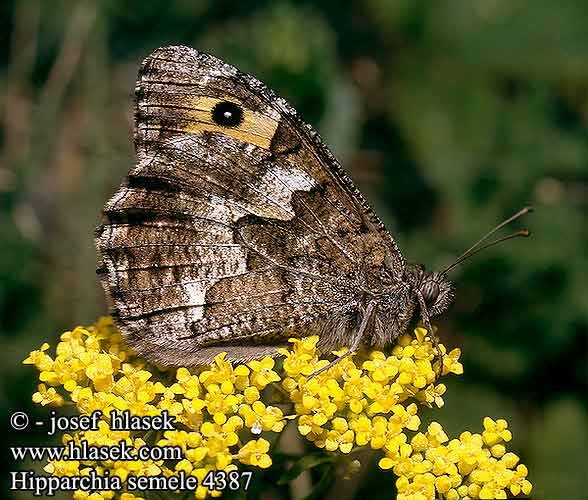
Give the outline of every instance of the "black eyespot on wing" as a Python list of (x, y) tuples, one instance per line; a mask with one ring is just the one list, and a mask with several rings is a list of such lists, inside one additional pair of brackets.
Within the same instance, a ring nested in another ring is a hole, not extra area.
[(223, 101), (216, 104), (211, 111), (213, 121), (217, 124), (224, 127), (235, 127), (241, 124), (243, 120), (243, 109), (238, 104), (228, 101)]

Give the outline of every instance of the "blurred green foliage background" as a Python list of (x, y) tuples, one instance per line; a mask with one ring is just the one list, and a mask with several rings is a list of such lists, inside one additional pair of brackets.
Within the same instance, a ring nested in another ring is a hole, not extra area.
[[(584, 499), (588, 442), (586, 333), (588, 328), (587, 256), (588, 154), (588, 3), (582, 0), (568, 2), (495, 0), (382, 0), (303, 2), (274, 1), (232, 2), (207, 0), (143, 1), (6, 0), (0, 3), (0, 128), (0, 393), (3, 435), (7, 444), (48, 444), (47, 437), (36, 431), (16, 433), (9, 428), (7, 415), (20, 408), (41, 419), (47, 411), (31, 407), (34, 373), (19, 362), (45, 340), (55, 345), (60, 331), (92, 322), (107, 310), (96, 279), (93, 234), (103, 204), (133, 164), (132, 97), (138, 63), (153, 49), (162, 45), (180, 43), (211, 52), (263, 80), (292, 103), (318, 129), (396, 237), (405, 257), (439, 269), (499, 221), (529, 203), (538, 210), (523, 223), (532, 230), (533, 238), (500, 245), (467, 262), (454, 273), (458, 300), (439, 323), (443, 343), (463, 348), (464, 375), (449, 380), (445, 408), (434, 415), (454, 435), (466, 429), (479, 432), (484, 415), (507, 418), (515, 436), (510, 446), (529, 467), (534, 499)], [(375, 461), (351, 483), (337, 482), (327, 498), (393, 498), (394, 475), (376, 470)], [(2, 462), (3, 474), (23, 466), (9, 459)], [(269, 486), (265, 498), (281, 498), (285, 493)]]

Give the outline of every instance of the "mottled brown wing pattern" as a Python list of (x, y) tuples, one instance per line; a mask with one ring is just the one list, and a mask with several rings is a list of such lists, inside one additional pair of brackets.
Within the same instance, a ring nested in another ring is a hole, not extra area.
[(143, 62), (137, 84), (135, 143), (138, 163), (129, 173), (128, 180), (104, 206), (105, 222), (97, 231), (96, 242), (100, 257), (99, 271), (114, 316), (125, 336), (137, 352), (168, 365), (198, 365), (209, 363), (218, 352), (227, 352), (230, 360), (245, 360), (265, 355), (275, 355), (279, 346), (285, 345), (288, 337), (333, 328), (349, 331), (356, 322), (355, 313), (362, 307), (365, 291), (386, 258), (395, 261), (394, 269), (402, 270), (403, 260), (388, 233), (316, 134), (288, 104), (255, 79), (213, 57), (182, 46), (159, 49)]

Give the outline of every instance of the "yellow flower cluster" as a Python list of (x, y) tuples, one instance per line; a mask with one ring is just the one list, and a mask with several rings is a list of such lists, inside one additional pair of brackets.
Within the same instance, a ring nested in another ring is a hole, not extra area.
[[(416, 328), (414, 337), (403, 335), (389, 357), (376, 350), (358, 367), (350, 357), (308, 381), (307, 376), (329, 362), (320, 359), (316, 350), (317, 336), (294, 341), (292, 350), (283, 350), (285, 378), (282, 383), (295, 404), (299, 432), (318, 447), (346, 454), (361, 446), (382, 450), (385, 456), (379, 462), (381, 469), (392, 469), (397, 477), (398, 500), (432, 500), (439, 497), (451, 500), (478, 498), (484, 499), (507, 498), (507, 489), (513, 495), (530, 493), (532, 485), (526, 478), (528, 469), (523, 465), (517, 465), (519, 458), (512, 453), (507, 453), (503, 443), (512, 439), (505, 420), (494, 421), (486, 416), (482, 435), (463, 432), (458, 439), (449, 440), (440, 424), (432, 422), (426, 433), (418, 432), (410, 439), (407, 431), (417, 432), (421, 425), (417, 403), (442, 408), (445, 385), (436, 383), (436, 351), (424, 328)], [(447, 354), (443, 345), (443, 374), (462, 374), (464, 369), (459, 362), (460, 352), (458, 348)]]
[[(183, 457), (172, 466), (162, 460), (134, 461), (81, 461), (70, 460), (52, 461), (45, 470), (56, 475), (85, 475), (92, 469), (102, 476), (105, 470), (124, 481), (130, 473), (139, 476), (172, 475), (182, 471), (203, 481), (210, 470), (237, 470), (236, 462), (261, 468), (271, 467), (269, 440), (257, 436), (265, 431), (279, 433), (285, 427), (286, 419), (280, 408), (262, 403), (260, 394), (267, 385), (280, 381), (272, 358), (233, 367), (220, 354), (207, 370), (195, 375), (183, 367), (175, 372), (175, 381), (164, 385), (166, 374), (154, 367), (147, 370), (144, 362), (137, 358), (124, 345), (110, 318), (103, 318), (88, 329), (79, 327), (62, 335), (54, 359), (47, 354), (48, 344), (31, 353), (24, 363), (35, 365), (40, 372), (38, 392), (33, 395), (33, 401), (45, 405), (61, 406), (67, 398), (75, 404), (80, 414), (88, 415), (99, 409), (103, 414), (98, 430), (63, 435), (64, 445), (72, 440), (79, 445), (83, 439), (90, 446), (114, 446), (124, 440), (133, 451), (147, 444), (181, 448)], [(165, 410), (174, 417), (178, 429), (153, 437), (127, 431), (113, 431), (108, 423), (111, 410), (128, 410), (132, 416), (156, 416)], [(115, 492), (102, 492), (90, 495), (86, 492), (76, 491), (74, 499), (114, 498)], [(221, 495), (219, 491), (211, 491), (200, 485), (195, 493), (196, 498)], [(68, 396), (64, 398), (55, 388), (60, 388)], [(125, 493), (124, 500), (135, 498), (129, 493)]]
[[(295, 419), (300, 434), (320, 448), (345, 455), (367, 446), (384, 454), (379, 463), (381, 469), (391, 469), (397, 476), (398, 498), (402, 500), (506, 498), (506, 493), (527, 495), (531, 489), (526, 468), (513, 453), (507, 453), (504, 443), (511, 439), (506, 421), (485, 418), (483, 434), (462, 433), (458, 439), (449, 440), (439, 423), (430, 424), (426, 432), (420, 432), (419, 405), (442, 407), (445, 385), (437, 382), (436, 352), (424, 329), (416, 328), (414, 336), (402, 336), (389, 357), (375, 350), (357, 366), (351, 356), (309, 380), (309, 375), (328, 363), (316, 351), (317, 337), (291, 339), (292, 347), (281, 351), (284, 356), (282, 377), (275, 369), (274, 359), (268, 358), (233, 367), (221, 353), (210, 367), (197, 373), (181, 367), (173, 373), (147, 364), (126, 347), (110, 318), (102, 318), (92, 327), (75, 329), (62, 335), (53, 358), (48, 353), (48, 343), (31, 353), (24, 363), (34, 365), (40, 372), (38, 389), (32, 400), (41, 405), (61, 406), (69, 400), (83, 416), (100, 409), (102, 414), (98, 429), (63, 435), (63, 442), (109, 447), (124, 441), (129, 449), (136, 451), (145, 446), (174, 447), (181, 450), (181, 459), (117, 460), (64, 460), (50, 462), (44, 470), (57, 476), (87, 475), (92, 469), (98, 475), (118, 476), (123, 483), (130, 476), (173, 476), (181, 473), (198, 478), (199, 485), (194, 497), (218, 496), (222, 493), (201, 484), (210, 471), (236, 471), (244, 466), (264, 469), (272, 466), (271, 433), (281, 433), (289, 419)], [(112, 410), (139, 416), (156, 416), (166, 411), (175, 418), (176, 430), (161, 433), (111, 429), (110, 414)], [(459, 348), (447, 353), (441, 345), (444, 356), (443, 375), (463, 373)], [(91, 493), (79, 490), (74, 495), (75, 500), (107, 498), (140, 499), (123, 490)], [(289, 408), (287, 416), (278, 406)]]

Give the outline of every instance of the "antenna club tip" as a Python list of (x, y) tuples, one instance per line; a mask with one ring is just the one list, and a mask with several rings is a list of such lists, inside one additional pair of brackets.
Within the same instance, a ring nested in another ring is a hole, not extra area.
[(530, 213), (534, 211), (534, 207), (532, 206), (527, 206), (523, 208), (523, 211), (527, 213)]

